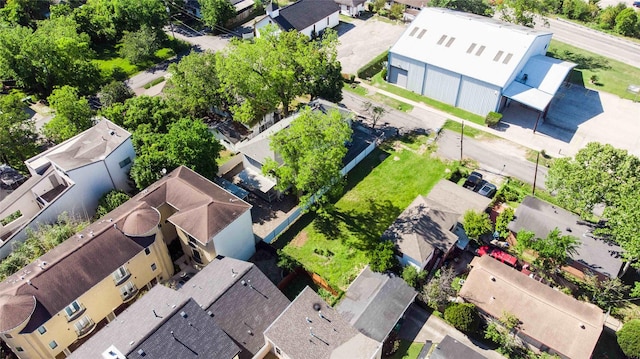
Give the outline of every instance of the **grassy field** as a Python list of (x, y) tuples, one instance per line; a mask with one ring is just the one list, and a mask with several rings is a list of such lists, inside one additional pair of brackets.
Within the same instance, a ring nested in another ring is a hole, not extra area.
[(352, 87), (352, 84), (346, 83), (346, 81), (343, 85), (343, 90), (362, 96), (367, 96), (368, 92), (365, 88), (361, 86), (356, 84), (356, 85)]
[(389, 107), (400, 111), (407, 112), (411, 111), (414, 107), (406, 103), (390, 97), (377, 93), (367, 97), (371, 98), (371, 99), (376, 102), (382, 103)]
[(424, 345), (424, 343), (415, 342), (411, 342), (406, 340), (402, 340), (399, 348), (393, 355), (388, 358), (391, 359), (416, 359), (418, 356)]
[[(283, 238), (295, 237), (283, 248), (284, 252), (301, 262), (307, 270), (317, 273), (336, 289), (346, 290), (348, 285), (368, 262), (367, 254), (378, 242), (381, 235), (418, 194), (425, 194), (444, 176), (446, 165), (440, 161), (432, 158), (429, 152), (419, 154), (407, 148), (403, 149), (386, 147), (374, 151), (349, 174), (346, 192), (325, 217), (316, 216), (303, 227), (293, 228), (294, 233)], [(408, 145), (415, 146), (415, 141), (409, 141)], [(418, 141), (426, 141), (425, 136)]]
[(381, 73), (377, 73), (371, 80), (371, 84), (381, 89), (416, 102), (420, 102), (460, 118), (479, 124), (484, 125), (484, 117), (474, 114), (464, 110), (429, 98), (388, 83), (381, 77)]
[[(573, 62), (578, 65), (571, 73), (569, 79), (572, 83), (579, 84), (591, 89), (607, 92), (617, 95), (623, 98), (633, 99), (634, 95), (625, 91), (630, 84), (640, 85), (640, 69), (615, 60), (609, 59), (591, 52), (555, 40), (551, 40), (547, 55), (560, 59)], [(592, 84), (590, 80), (593, 75), (597, 76), (597, 80)]]

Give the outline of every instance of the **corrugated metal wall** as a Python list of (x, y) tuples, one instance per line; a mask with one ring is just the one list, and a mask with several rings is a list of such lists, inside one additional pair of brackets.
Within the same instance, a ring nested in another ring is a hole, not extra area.
[[(423, 81), (425, 68), (425, 64), (419, 61), (390, 53), (389, 56), (389, 82), (396, 84), (417, 93), (421, 93), (423, 85)], [(405, 81), (401, 83), (403, 79), (403, 72), (398, 70), (399, 69), (405, 70), (407, 77)]]
[(460, 75), (455, 73), (435, 66), (427, 65), (427, 69), (425, 77), (424, 95), (437, 100), (448, 104), (455, 105), (458, 92), (458, 88), (460, 83)]
[(461, 82), (456, 107), (458, 107), (479, 115), (484, 116), (491, 111), (496, 111), (501, 95), (500, 89), (496, 86), (474, 79), (464, 76)]
[(401, 87), (405, 87), (406, 88), (407, 83), (408, 73), (407, 71), (390, 65), (388, 80), (390, 83), (395, 84)]

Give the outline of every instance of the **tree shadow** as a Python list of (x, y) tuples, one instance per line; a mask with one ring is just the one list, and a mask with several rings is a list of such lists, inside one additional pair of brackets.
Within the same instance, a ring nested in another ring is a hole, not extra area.
[(350, 236), (344, 234), (338, 238), (349, 246), (362, 251), (369, 251), (374, 250), (381, 239), (383, 233), (396, 219), (402, 210), (394, 205), (388, 200), (376, 202), (375, 200), (369, 199), (366, 206), (356, 209), (342, 212), (336, 211), (335, 218), (342, 222), (345, 226), (346, 231), (350, 232)]
[(576, 69), (599, 70), (607, 70), (611, 68), (607, 59), (603, 57), (599, 56), (589, 56), (577, 53), (568, 50), (564, 50), (559, 54), (554, 51), (550, 51), (546, 54), (552, 57), (563, 60), (573, 62), (577, 64)]

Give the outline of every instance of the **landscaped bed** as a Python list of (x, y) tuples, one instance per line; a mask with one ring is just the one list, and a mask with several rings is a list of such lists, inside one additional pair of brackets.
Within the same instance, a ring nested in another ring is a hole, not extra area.
[(418, 141), (424, 142), (424, 146), (417, 145), (415, 140), (399, 141), (374, 151), (349, 174), (347, 185), (347, 191), (328, 214), (322, 217), (314, 215), (314, 219), (294, 236), (293, 240), (284, 247), (284, 252), (302, 263), (307, 270), (317, 273), (336, 289), (346, 290), (348, 285), (368, 262), (367, 253), (379, 242), (381, 235), (418, 194), (426, 194), (444, 176), (447, 165), (432, 156), (426, 145), (427, 136), (419, 136)]

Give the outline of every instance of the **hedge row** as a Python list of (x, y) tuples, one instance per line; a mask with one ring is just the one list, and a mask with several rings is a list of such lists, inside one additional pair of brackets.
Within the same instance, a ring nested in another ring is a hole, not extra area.
[(388, 54), (387, 50), (376, 57), (357, 71), (357, 76), (362, 79), (369, 79), (375, 75), (382, 70), (387, 60)]

